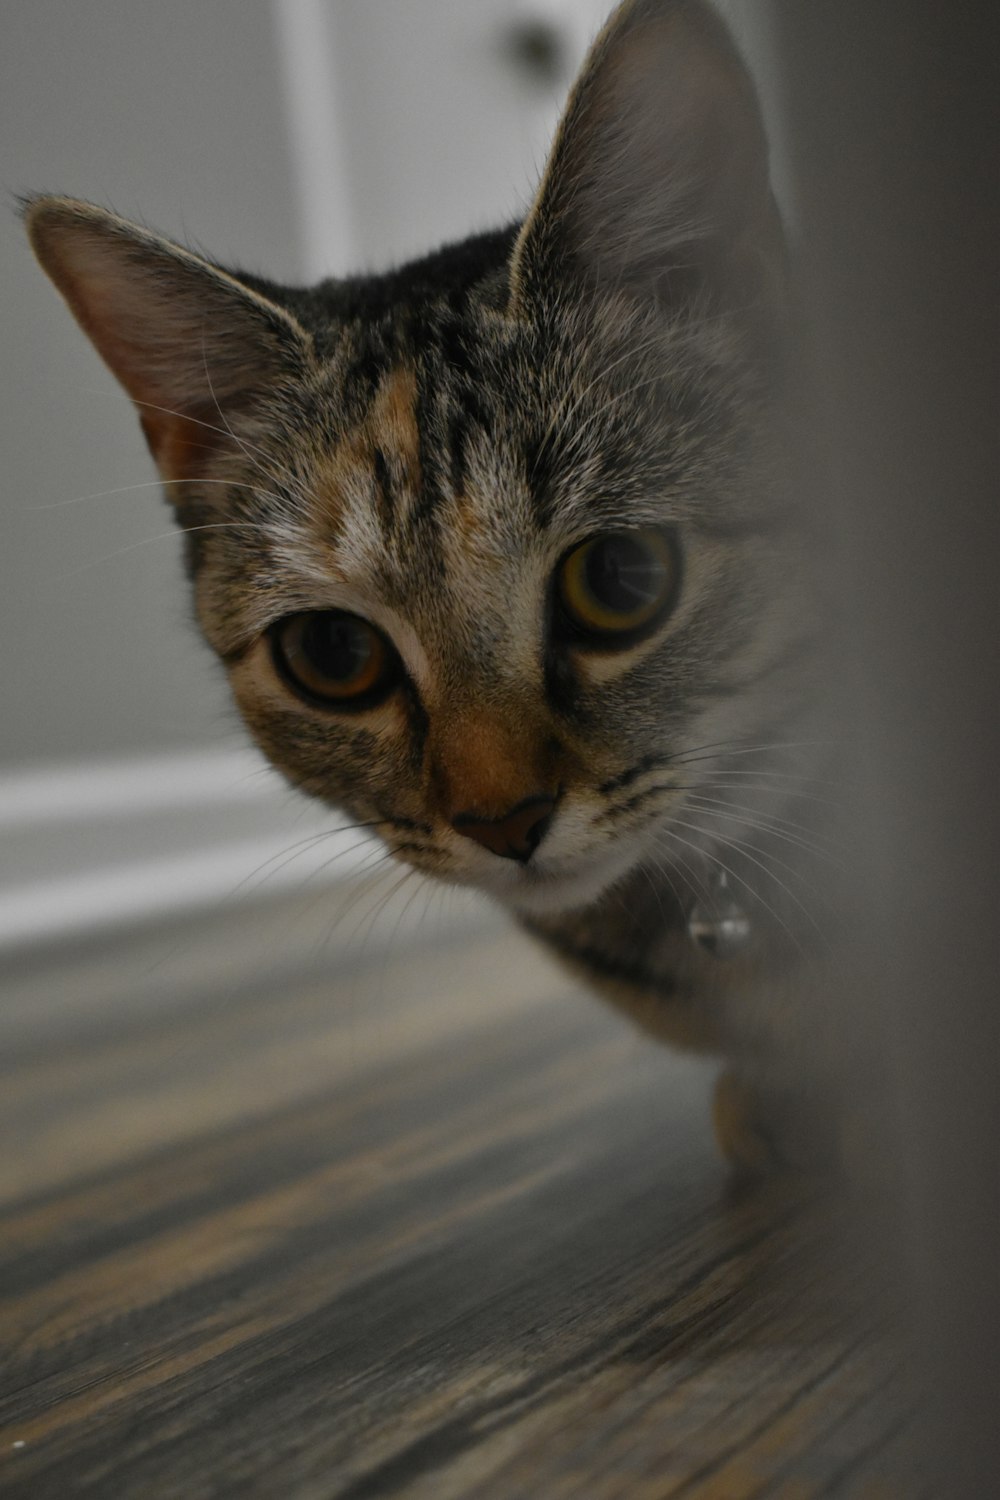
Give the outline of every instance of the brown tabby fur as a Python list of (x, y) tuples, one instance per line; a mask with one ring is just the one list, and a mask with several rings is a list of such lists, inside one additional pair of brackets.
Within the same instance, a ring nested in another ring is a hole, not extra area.
[[(720, 22), (696, 0), (626, 0), (598, 40), (571, 98), (537, 200), (523, 225), (470, 240), (383, 275), (292, 290), (220, 268), (106, 211), (65, 198), (39, 197), (25, 205), (31, 244), (81, 324), (133, 398), (185, 536), (199, 623), (228, 669), (237, 703), (255, 740), (292, 783), (376, 828), (393, 853), (423, 872), (488, 891), (648, 1030), (683, 1043), (755, 1055), (808, 1022), (796, 1000), (804, 954), (818, 944), (807, 889), (815, 804), (806, 794), (819, 616), (809, 550), (786, 458), (789, 373), (782, 238), (767, 182), (766, 149), (751, 84)], [(559, 644), (551, 628), (553, 569), (572, 545), (602, 531), (667, 523), (681, 540), (685, 570), (678, 606), (651, 636), (620, 652)], [(273, 668), (266, 631), (284, 616), (344, 608), (378, 625), (403, 657), (407, 682), (379, 707), (358, 713), (316, 708), (294, 696)], [(728, 965), (709, 958), (685, 937), (686, 911), (721, 865), (755, 924), (752, 947)], [(540, 792), (558, 798), (552, 825), (528, 865), (497, 858), (452, 827), (462, 809), (489, 820)]]

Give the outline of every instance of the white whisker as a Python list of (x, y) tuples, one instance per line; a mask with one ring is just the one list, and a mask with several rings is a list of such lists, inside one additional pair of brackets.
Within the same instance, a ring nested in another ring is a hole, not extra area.
[(229, 490), (245, 490), (260, 498), (281, 503), (282, 496), (246, 482), (194, 476), (190, 479), (157, 479), (137, 483), (87, 495), (75, 496), (62, 500), (29, 507), (31, 513), (59, 510), (84, 503), (126, 495), (146, 489), (163, 489), (177, 485), (192, 485), (199, 488), (206, 486), (217, 486)]
[[(714, 834), (701, 826), (678, 819), (672, 819), (669, 828), (682, 827), (703, 837), (707, 837), (747, 859), (752, 864), (771, 879), (822, 936), (822, 931), (814, 916), (780, 877), (756, 855), (764, 853), (755, 846), (739, 839)], [(800, 881), (813, 896), (819, 894), (800, 872), (769, 853), (770, 861)], [(756, 898), (761, 899), (758, 892)]]
[(57, 576), (53, 582), (64, 582), (81, 576), (92, 570), (151, 544), (187, 535), (206, 532), (231, 531), (249, 532), (259, 536), (266, 530), (258, 524), (247, 522), (219, 522), (184, 528), (177, 527), (150, 537), (142, 538), (115, 551), (93, 560), (72, 571)]
[(214, 405), (225, 431), (246, 459), (273, 483), (273, 477), (254, 454), (258, 453), (267, 458), (262, 449), (245, 443), (234, 432), (218, 400), (208, 366), (206, 346), (203, 333), (202, 340), (202, 358), (205, 377)]
[[(804, 957), (804, 950), (795, 935), (777, 911), (747, 880), (732, 869), (714, 852), (705, 849), (678, 834), (673, 826), (665, 827), (659, 832), (690, 849), (702, 858), (710, 861), (745, 889), (754, 900), (762, 906), (784, 931), (794, 947)], [(698, 833), (704, 832), (693, 825), (681, 824)]]
[[(725, 741), (693, 747), (683, 752), (668, 757), (668, 764), (690, 764), (696, 759), (720, 759), (727, 755), (749, 755), (789, 750), (816, 749), (832, 742), (816, 740), (801, 740), (754, 744), (737, 741)], [(701, 754), (709, 751), (718, 751), (715, 755)]]
[[(227, 899), (233, 900), (245, 889), (255, 893), (303, 854), (317, 845), (340, 834), (355, 832), (363, 833), (369, 829), (376, 829), (378, 823), (341, 825), (312, 834), (278, 851), (260, 864), (233, 888)], [(364, 847), (371, 839), (367, 834), (339, 851), (312, 874), (325, 872), (337, 860)]]
[(781, 818), (746, 805), (731, 803), (717, 798), (707, 797), (698, 792), (691, 796), (686, 796), (683, 806), (697, 806), (711, 815), (728, 815), (737, 819), (741, 826), (753, 827), (759, 831), (770, 833), (775, 837), (833, 864), (839, 869), (844, 868), (825, 847), (803, 835), (800, 825), (790, 824)]

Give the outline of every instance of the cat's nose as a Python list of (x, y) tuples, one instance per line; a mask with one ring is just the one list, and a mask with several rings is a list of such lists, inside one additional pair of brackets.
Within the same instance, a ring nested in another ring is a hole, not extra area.
[(475, 812), (462, 812), (452, 816), (452, 825), (458, 833), (471, 839), (498, 856), (527, 863), (545, 835), (555, 804), (555, 798), (547, 794), (539, 794), (524, 799), (500, 818), (488, 819)]

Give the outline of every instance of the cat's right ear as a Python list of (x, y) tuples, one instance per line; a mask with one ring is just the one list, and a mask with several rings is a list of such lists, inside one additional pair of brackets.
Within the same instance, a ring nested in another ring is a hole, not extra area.
[(640, 303), (676, 304), (690, 298), (731, 309), (771, 306), (782, 298), (784, 275), (784, 239), (769, 183), (768, 150), (753, 83), (723, 22), (705, 0), (623, 0), (595, 42), (574, 87), (553, 146), (539, 193), (518, 240), (512, 267), (515, 296), (563, 297), (577, 287), (625, 295)]
[(228, 425), (270, 389), (303, 373), (311, 359), (311, 339), (289, 313), (233, 276), (191, 252), (103, 209), (72, 199), (45, 196), (27, 200), (23, 211), (32, 250), (97, 350), (135, 403), (146, 438), (162, 476), (171, 482), (194, 478), (214, 451), (231, 440)]

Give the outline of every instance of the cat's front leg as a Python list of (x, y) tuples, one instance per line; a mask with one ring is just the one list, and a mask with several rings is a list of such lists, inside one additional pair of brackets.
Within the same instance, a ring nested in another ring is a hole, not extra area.
[(740, 1066), (727, 1066), (717, 1079), (713, 1096), (712, 1118), (716, 1139), (721, 1153), (739, 1177), (752, 1178), (783, 1172), (838, 1173), (844, 1167), (838, 1109), (826, 1091), (786, 1085)]

